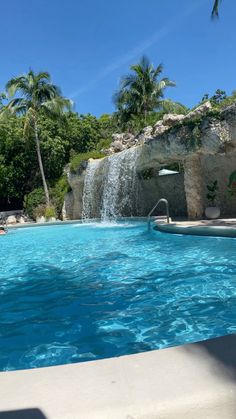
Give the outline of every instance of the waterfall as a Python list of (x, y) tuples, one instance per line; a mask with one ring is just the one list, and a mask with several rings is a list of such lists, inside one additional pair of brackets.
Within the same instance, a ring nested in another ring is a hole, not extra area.
[(97, 212), (96, 203), (97, 205), (96, 193), (97, 195), (97, 187), (96, 180), (97, 180), (96, 176), (96, 172), (100, 165), (101, 161), (99, 160), (92, 160), (94, 161), (89, 161), (87, 166), (86, 171), (84, 182), (83, 197), (83, 202), (82, 219), (85, 219), (96, 218)]
[(114, 219), (124, 216), (136, 215), (137, 211), (137, 181), (136, 164), (139, 153), (139, 148), (134, 147), (101, 160), (93, 161), (89, 162), (86, 171), (83, 195), (83, 209), (82, 218), (86, 219), (99, 217), (103, 220)]
[(106, 175), (104, 181), (104, 185), (102, 201), (101, 216), (103, 220), (112, 218), (112, 219), (124, 216), (130, 216), (136, 213), (137, 199), (137, 191), (136, 187), (137, 185), (136, 162), (138, 155), (138, 148), (132, 148), (111, 156), (107, 158), (106, 164), (107, 166)]

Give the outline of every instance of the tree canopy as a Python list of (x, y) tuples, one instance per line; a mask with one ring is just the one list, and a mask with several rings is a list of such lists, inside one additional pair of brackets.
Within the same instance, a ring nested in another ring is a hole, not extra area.
[(33, 70), (29, 70), (29, 72), (18, 77), (15, 77), (9, 80), (6, 85), (6, 89), (7, 95), (10, 99), (8, 103), (2, 110), (2, 115), (14, 114), (19, 116), (24, 115), (24, 123), (23, 136), (28, 138), (31, 133), (33, 136), (35, 141), (38, 160), (47, 205), (50, 206), (50, 201), (48, 188), (45, 176), (40, 147), (40, 142), (38, 124), (39, 115), (41, 111), (50, 118), (57, 119), (62, 117), (65, 109), (70, 110), (71, 106), (71, 102), (62, 96), (59, 87), (51, 83), (51, 78), (49, 72), (40, 72), (35, 74)]

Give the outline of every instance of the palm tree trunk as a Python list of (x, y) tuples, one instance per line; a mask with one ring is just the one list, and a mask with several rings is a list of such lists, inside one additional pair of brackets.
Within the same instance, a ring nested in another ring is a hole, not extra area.
[(147, 111), (145, 107), (144, 112), (144, 119), (145, 125), (146, 127), (147, 119)]
[(51, 206), (50, 205), (50, 201), (49, 192), (45, 176), (44, 171), (41, 154), (40, 148), (40, 144), (39, 140), (38, 131), (37, 121), (35, 119), (34, 122), (34, 130), (36, 146), (38, 161), (41, 175), (42, 179), (46, 202), (47, 207)]

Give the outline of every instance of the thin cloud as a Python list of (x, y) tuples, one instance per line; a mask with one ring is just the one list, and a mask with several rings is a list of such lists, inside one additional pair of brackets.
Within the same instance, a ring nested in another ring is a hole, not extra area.
[(180, 14), (169, 20), (166, 25), (157, 31), (150, 37), (142, 42), (138, 45), (110, 64), (105, 67), (98, 73), (96, 77), (83, 86), (79, 88), (70, 95), (69, 96), (73, 99), (77, 97), (81, 94), (87, 91), (92, 89), (100, 80), (102, 80), (115, 71), (132, 60), (139, 56), (152, 46), (175, 30), (184, 20), (195, 12), (206, 0), (201, 0), (203, 1), (196, 2)]

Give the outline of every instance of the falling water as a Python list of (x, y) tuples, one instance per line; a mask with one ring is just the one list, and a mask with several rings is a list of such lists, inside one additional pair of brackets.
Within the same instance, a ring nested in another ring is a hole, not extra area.
[(105, 159), (96, 161), (89, 162), (86, 172), (85, 179), (83, 197), (83, 212), (82, 217), (85, 219), (100, 217), (102, 220), (115, 219), (122, 216), (129, 216), (137, 214), (137, 179), (136, 164), (139, 153), (139, 148), (132, 148), (119, 153), (115, 154)]
[(102, 161), (98, 160), (93, 160), (95, 161), (89, 161), (86, 170), (85, 178), (84, 183), (83, 198), (83, 202), (82, 219), (85, 219), (96, 218), (97, 214), (97, 201), (96, 196), (98, 191), (97, 186), (97, 180), (96, 173)]
[(102, 201), (101, 218), (104, 220), (112, 218), (113, 219), (123, 216), (128, 216), (132, 215), (136, 212), (137, 194), (137, 182), (136, 163), (139, 149), (133, 148), (108, 157), (106, 162), (107, 166), (106, 175), (104, 181), (104, 187)]

